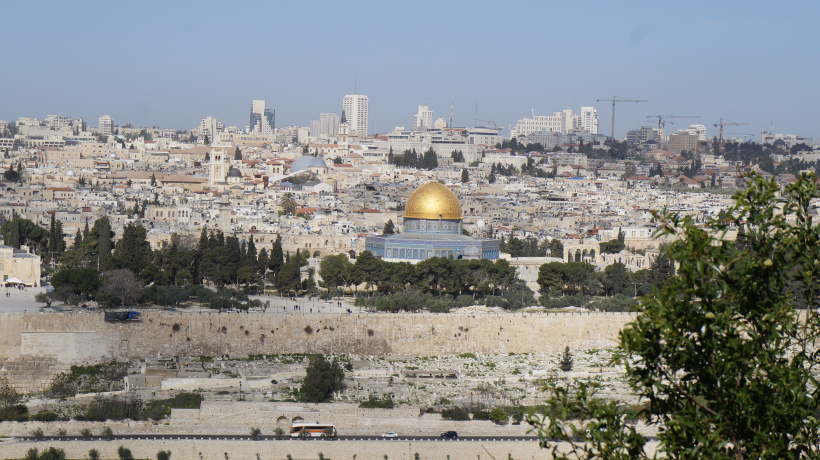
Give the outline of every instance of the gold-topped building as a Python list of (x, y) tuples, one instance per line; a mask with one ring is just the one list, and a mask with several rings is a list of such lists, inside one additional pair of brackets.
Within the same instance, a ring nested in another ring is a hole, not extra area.
[(445, 186), (438, 182), (434, 181), (423, 185), (412, 193), (405, 206), (404, 219), (449, 219), (462, 220), (462, 211), (461, 206), (457, 198), (453, 192)]
[(499, 257), (499, 243), (496, 239), (475, 238), (462, 234), (462, 209), (457, 197), (449, 188), (435, 181), (424, 184), (413, 192), (406, 203), (402, 227), (403, 233), (388, 235), (375, 235), (366, 237), (366, 249), (378, 257), (390, 261), (405, 261), (413, 263), (433, 257), (445, 257), (457, 259), (485, 259), (494, 260)]

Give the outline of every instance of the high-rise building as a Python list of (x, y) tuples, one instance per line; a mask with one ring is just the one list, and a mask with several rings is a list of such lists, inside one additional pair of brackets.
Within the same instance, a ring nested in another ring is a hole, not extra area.
[(266, 135), (272, 135), (275, 127), (275, 109), (265, 109), (266, 103), (264, 100), (254, 100), (251, 105), (250, 116), (250, 128), (252, 132), (257, 132)]
[(212, 117), (207, 117), (202, 119), (198, 129), (198, 137), (197, 141), (200, 143), (204, 143), (207, 135), (208, 143), (214, 143), (218, 140), (217, 136), (224, 131), (224, 124)]
[(414, 116), (414, 130), (422, 130), (420, 128), (433, 129), (433, 113), (427, 105), (418, 105), (418, 114)]
[(581, 115), (574, 114), (571, 109), (566, 109), (560, 112), (554, 112), (552, 116), (533, 116), (533, 118), (524, 118), (519, 120), (515, 128), (516, 136), (527, 136), (534, 133), (553, 132), (557, 132), (562, 134), (579, 133), (585, 133), (598, 134), (598, 122), (597, 111), (592, 107), (582, 107)]
[(350, 95), (345, 95), (343, 101), (343, 108), (350, 131), (357, 132), (366, 135), (368, 134), (368, 97), (365, 95), (354, 94)]
[(106, 114), (99, 118), (99, 129), (100, 133), (98, 134), (105, 136), (109, 136), (113, 134), (114, 119), (110, 116)]
[(626, 137), (627, 143), (633, 145), (639, 145), (651, 140), (658, 143), (662, 140), (662, 135), (657, 128), (650, 126), (643, 126), (639, 129), (633, 130), (629, 130)]
[(310, 131), (311, 137), (318, 138), (331, 138), (336, 137), (339, 123), (339, 116), (334, 112), (329, 113), (321, 113), (318, 120), (311, 120)]
[(591, 134), (598, 134), (598, 130), (599, 124), (597, 110), (593, 107), (581, 107), (581, 117), (580, 121), (583, 131)]

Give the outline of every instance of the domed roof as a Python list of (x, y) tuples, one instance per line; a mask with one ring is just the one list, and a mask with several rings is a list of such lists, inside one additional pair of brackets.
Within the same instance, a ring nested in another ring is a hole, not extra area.
[(236, 168), (232, 167), (228, 170), (227, 177), (236, 177), (241, 178), (242, 176), (241, 172)]
[(293, 164), (291, 168), (291, 172), (295, 172), (302, 171), (306, 170), (310, 168), (327, 168), (326, 162), (321, 158), (310, 155), (304, 155), (296, 160)]
[(425, 184), (413, 192), (406, 203), (404, 219), (443, 219), (458, 220), (462, 219), (462, 208), (456, 196), (450, 189), (436, 181), (432, 181)]

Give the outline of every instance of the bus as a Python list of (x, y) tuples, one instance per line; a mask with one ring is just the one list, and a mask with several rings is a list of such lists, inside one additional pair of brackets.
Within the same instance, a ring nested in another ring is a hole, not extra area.
[(337, 437), (337, 432), (334, 424), (306, 423), (295, 423), (291, 426), (290, 435), (292, 438), (305, 437)]

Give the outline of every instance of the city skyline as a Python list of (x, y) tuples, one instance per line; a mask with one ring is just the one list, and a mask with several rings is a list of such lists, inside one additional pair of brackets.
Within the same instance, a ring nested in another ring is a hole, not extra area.
[[(0, 92), (0, 120), (60, 114), (94, 121), (106, 113), (122, 124), (193, 129), (207, 116), (245, 128), (249, 100), (265, 100), (277, 113), (277, 126), (306, 126), (322, 112), (342, 112), (342, 97), (355, 92), (369, 97), (369, 133), (389, 132), (396, 126), (411, 127), (418, 105), (428, 105), (434, 116), (449, 119), (451, 98), (455, 98), (455, 126), (474, 126), (474, 119), (492, 120), (505, 128), (532, 114), (548, 115), (566, 108), (596, 107), (602, 132), (608, 134), (611, 105), (594, 100), (615, 95), (649, 102), (617, 105), (615, 132), (620, 139), (629, 130), (652, 124), (645, 116), (659, 113), (697, 115), (710, 132), (719, 119), (750, 123), (743, 131), (758, 137), (763, 130), (820, 137), (816, 124), (820, 95), (811, 90), (817, 64), (808, 58), (819, 42), (808, 20), (819, 7), (808, 2), (776, 6), (761, 2), (717, 4), (693, 1), (684, 9), (647, 2), (633, 2), (625, 6), (599, 2), (583, 17), (570, 5), (511, 4), (501, 9), (486, 3), (454, 4), (437, 7), (422, 2), (413, 9), (392, 4), (375, 10), (369, 3), (323, 4), (319, 9), (287, 4), (249, 4), (229, 10), (205, 7), (190, 11), (183, 5), (166, 5), (161, 16), (154, 15), (155, 8), (128, 9), (123, 5), (97, 5), (93, 12), (49, 2), (40, 9), (36, 34), (14, 22), (0, 32), (0, 40), (20, 44), (13, 50), (17, 64), (0, 69), (0, 80), (16, 90)], [(243, 44), (273, 17), (291, 17), (271, 32), (271, 43), (309, 52), (259, 54)], [(348, 51), (323, 51), (317, 44), (345, 34), (357, 45), (356, 58), (347, 58)], [(76, 46), (68, 50), (52, 46), (55, 38), (69, 35)], [(5, 7), (11, 16), (24, 14), (27, 4), (10, 4)], [(349, 29), (345, 26), (354, 19), (370, 27)], [(418, 46), (416, 34), (436, 38)], [(410, 28), (394, 27), (397, 16)], [(228, 66), (215, 57), (231, 55)], [(505, 30), (501, 34), (481, 32), (498, 28)], [(685, 126), (667, 126), (670, 133)], [(97, 51), (77, 59), (93, 47)]]

